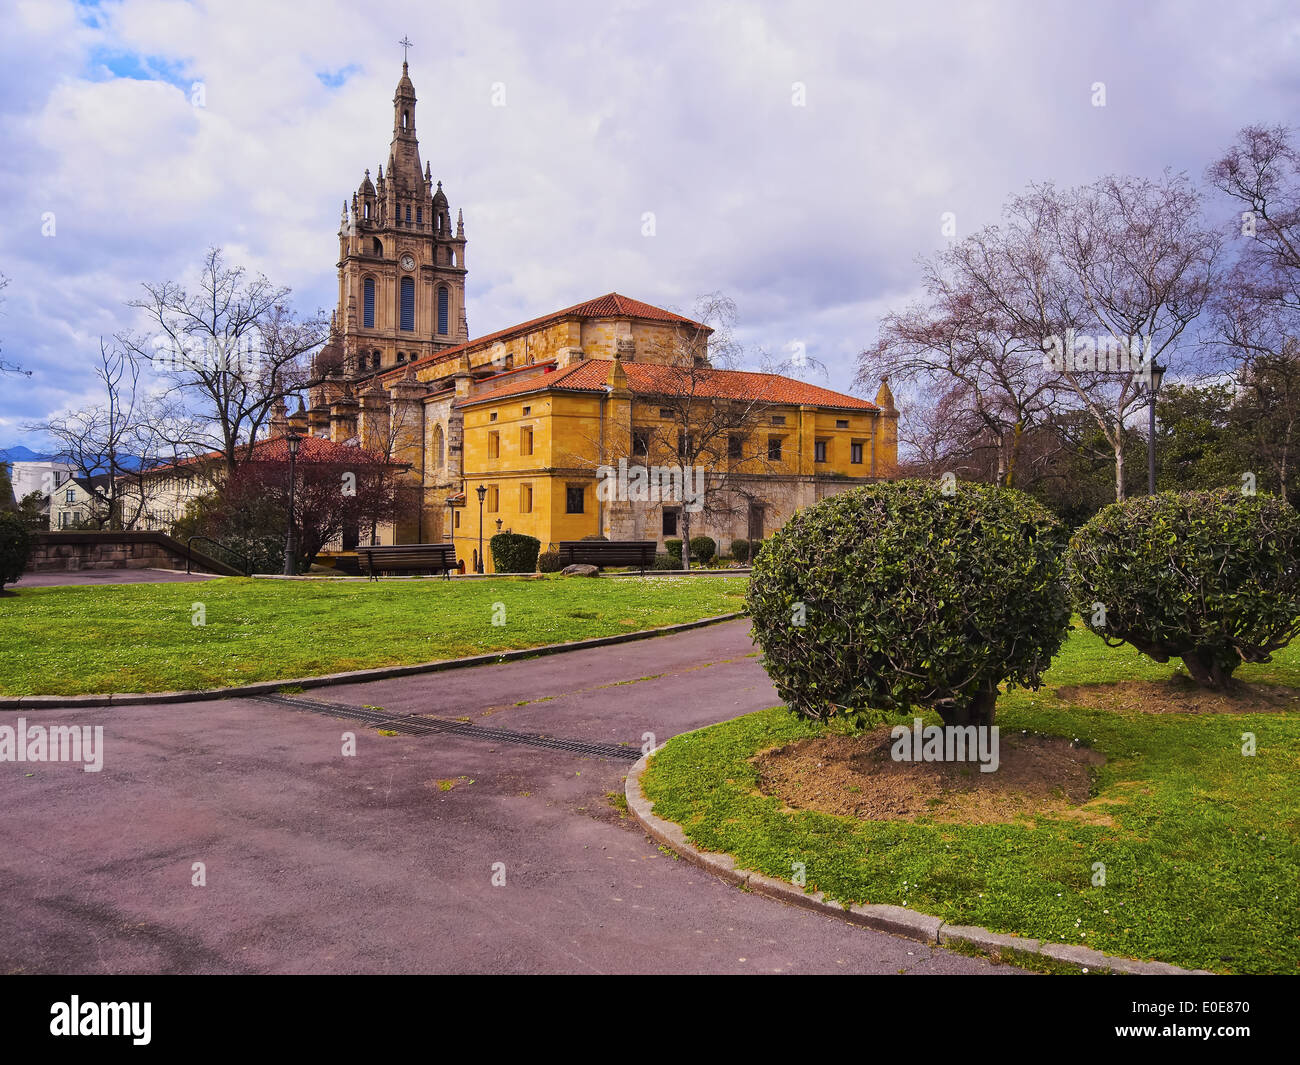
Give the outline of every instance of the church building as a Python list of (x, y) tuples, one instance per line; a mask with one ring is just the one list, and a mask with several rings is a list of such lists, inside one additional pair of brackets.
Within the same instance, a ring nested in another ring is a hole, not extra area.
[[(415, 88), (404, 61), (394, 100), (389, 158), (372, 179), (369, 169), (344, 207), (339, 229), (338, 298), (328, 341), (314, 360), (306, 413), (310, 434), (359, 446), (403, 468), (402, 514), (394, 526), (381, 530), (381, 543), (453, 542), (468, 571), (479, 561), (479, 544), (501, 529), (537, 536), (544, 550), (557, 541), (595, 535), (660, 541), (684, 534), (713, 536), (724, 554), (734, 538), (762, 538), (802, 506), (851, 486), (896, 475), (898, 413), (886, 382), (873, 403), (782, 375), (715, 368), (708, 354), (709, 327), (679, 314), (613, 292), (471, 339), (466, 304), (466, 229), (460, 209), (453, 224), (449, 197), (418, 149)], [(703, 500), (638, 496), (612, 490), (611, 471), (630, 466), (698, 468), (705, 487)]]

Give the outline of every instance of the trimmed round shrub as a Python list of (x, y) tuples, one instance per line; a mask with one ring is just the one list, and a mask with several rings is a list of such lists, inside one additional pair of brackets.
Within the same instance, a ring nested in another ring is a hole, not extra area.
[(653, 566), (654, 570), (679, 570), (682, 568), (680, 558), (675, 558), (667, 554), (656, 554)]
[(665, 546), (667, 554), (671, 557), (675, 557), (680, 561), (682, 554), (683, 541), (680, 539), (665, 539)]
[(1244, 496), (1239, 490), (1227, 488), (1214, 491), (1163, 493), (1108, 505), (1078, 530), (1072, 538), (1066, 559), (1073, 602), (1087, 626), (1113, 647), (1127, 642), (1160, 663), (1180, 657), (1192, 678), (1201, 686), (1221, 689), (1242, 662), (1266, 662), (1300, 633), (1300, 513), (1285, 501), (1270, 495)]
[(749, 555), (749, 541), (741, 539), (732, 540), (731, 547), (731, 552), (732, 556), (737, 562), (744, 563), (748, 561)]
[(609, 542), (608, 538), (601, 534), (594, 534), (581, 537), (581, 541), (592, 541)]
[(0, 511), (0, 592), (3, 592), (4, 585), (14, 583), (18, 580), (25, 568), (35, 543), (35, 538), (22, 520), (16, 513), (9, 511)]
[(1066, 635), (1070, 612), (1063, 578), (1064, 529), (1048, 511), (1022, 492), (975, 484), (960, 484), (955, 494), (945, 496), (936, 481), (907, 480), (866, 486), (821, 501), (797, 514), (769, 539), (753, 567), (747, 604), (767, 670), (792, 711), (821, 721), (840, 715), (856, 726), (931, 706), (951, 725), (992, 725), (999, 684), (1036, 688)]
[(563, 567), (558, 551), (548, 551), (538, 554), (537, 565), (538, 572), (545, 573), (559, 572)]
[(523, 534), (508, 532), (501, 532), (492, 536), (489, 542), (496, 573), (533, 573), (537, 567), (539, 552), (541, 544), (537, 538)]
[(690, 547), (692, 559), (705, 565), (712, 560), (716, 554), (717, 548), (716, 540), (708, 536), (703, 535), (690, 538)]

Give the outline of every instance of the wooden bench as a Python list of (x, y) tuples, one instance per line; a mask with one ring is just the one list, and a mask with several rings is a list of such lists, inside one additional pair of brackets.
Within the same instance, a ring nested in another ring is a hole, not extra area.
[(585, 540), (581, 541), (561, 541), (558, 545), (558, 551), (562, 565), (585, 564), (600, 566), (616, 565), (639, 567), (643, 576), (647, 566), (653, 566), (658, 545), (652, 540), (614, 541)]
[(356, 548), (362, 571), (372, 579), (378, 579), (379, 573), (441, 572), (448, 580), (451, 571), (458, 566), (454, 545), (449, 543), (433, 544), (412, 544), (381, 546), (360, 546)]

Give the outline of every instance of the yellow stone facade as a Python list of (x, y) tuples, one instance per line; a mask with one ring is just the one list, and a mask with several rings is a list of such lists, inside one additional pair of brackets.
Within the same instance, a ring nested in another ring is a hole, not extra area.
[[(431, 168), (421, 169), (414, 125), (415, 97), (405, 63), (394, 101), (394, 130), (387, 172), (377, 184), (366, 178), (346, 208), (340, 228), (339, 299), (329, 341), (318, 357), (308, 393), (310, 432), (342, 443), (350, 440), (405, 467), (403, 517), (382, 532), (383, 543), (453, 542), (468, 571), (477, 563), (480, 530), (485, 548), (497, 528), (536, 536), (544, 546), (589, 535), (662, 540), (674, 537), (663, 504), (598, 499), (598, 468), (618, 462), (672, 464), (670, 433), (656, 391), (669, 387), (648, 368), (680, 365), (684, 354), (707, 369), (707, 326), (614, 293), (470, 341), (465, 310), (465, 240), (463, 219), (452, 228), (446, 196), (431, 188)], [(741, 506), (691, 515), (691, 535), (713, 535), (724, 553), (735, 538), (767, 536), (800, 507), (858, 483), (895, 476), (898, 416), (886, 384), (874, 404), (776, 375), (724, 376), (730, 371), (713, 371), (724, 389), (760, 397), (762, 424), (745, 425), (746, 447), (739, 456), (714, 454), (707, 491), (741, 490)], [(476, 488), (486, 488), (481, 531)], [(657, 442), (652, 456), (642, 446), (648, 436)], [(677, 507), (677, 537), (685, 520)]]

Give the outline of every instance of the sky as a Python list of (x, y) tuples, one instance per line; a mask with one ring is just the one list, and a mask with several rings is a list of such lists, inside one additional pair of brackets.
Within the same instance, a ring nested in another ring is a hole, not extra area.
[[(1003, 202), (1033, 181), (1073, 185), (1110, 173), (1184, 171), (1197, 180), (1245, 124), (1298, 124), (1300, 13), (1293, 3), (1024, 2), (722, 2), (718, 0), (480, 0), (352, 3), (339, 0), (118, 0), (0, 0), (0, 272), (11, 280), (0, 296), (0, 356), (33, 371), (30, 377), (0, 375), (0, 447), (42, 442), (22, 426), (94, 402), (99, 338), (144, 324), (129, 306), (144, 282), (192, 278), (207, 247), (292, 289), (294, 306), (306, 313), (335, 306), (339, 212), (364, 175), (386, 161), (404, 36), (409, 39), (421, 153), (466, 223), (469, 333), (476, 337), (611, 291), (689, 313), (700, 295), (719, 291), (733, 298), (748, 364), (802, 350), (826, 368), (818, 383), (852, 392), (856, 354), (872, 342), (881, 317), (918, 297), (919, 259), (944, 248), (946, 216), (960, 237), (997, 221)], [(1208, 203), (1218, 222), (1232, 207)]]

